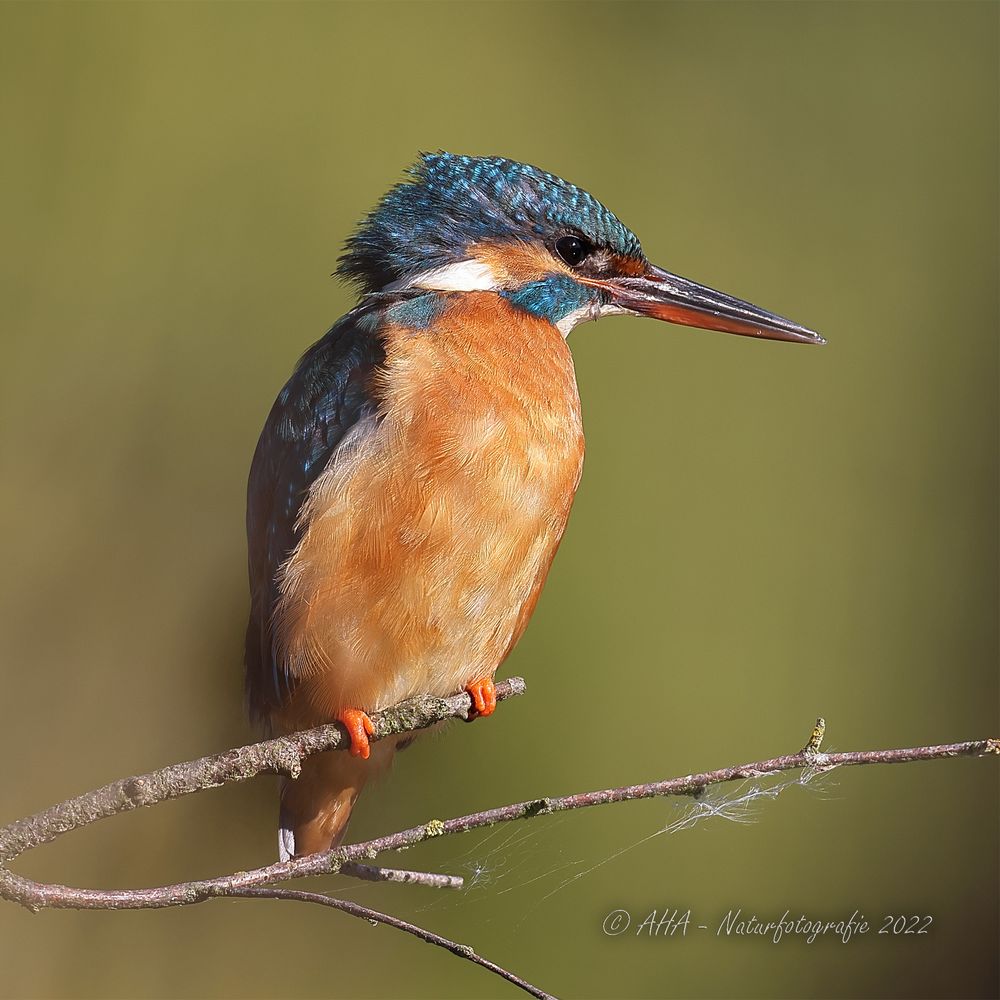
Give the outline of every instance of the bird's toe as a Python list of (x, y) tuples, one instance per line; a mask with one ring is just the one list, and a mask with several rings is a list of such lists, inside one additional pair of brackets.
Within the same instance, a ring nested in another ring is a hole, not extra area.
[(350, 751), (352, 755), (366, 759), (370, 757), (370, 748), (369, 737), (375, 734), (375, 728), (373, 722), (365, 712), (359, 709), (346, 709), (336, 717), (347, 729), (351, 739)]
[(467, 686), (466, 690), (472, 699), (475, 717), (491, 715), (497, 706), (496, 686), (491, 676), (476, 681)]

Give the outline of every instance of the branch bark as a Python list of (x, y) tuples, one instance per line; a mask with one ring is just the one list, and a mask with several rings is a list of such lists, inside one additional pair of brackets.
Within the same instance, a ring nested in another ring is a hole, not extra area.
[[(964, 756), (1000, 755), (1000, 738), (912, 748), (825, 753), (820, 748), (826, 724), (819, 719), (805, 747), (796, 753), (653, 782), (555, 797), (536, 798), (442, 821), (435, 820), (385, 836), (285, 862), (216, 878), (141, 889), (91, 889), (36, 882), (13, 873), (7, 866), (15, 857), (68, 831), (135, 808), (267, 773), (298, 776), (302, 760), (311, 754), (348, 748), (350, 739), (340, 723), (325, 726), (117, 781), (0, 828), (0, 896), (35, 911), (46, 907), (78, 909), (138, 909), (188, 905), (219, 897), (275, 898), (317, 903), (406, 931), (483, 966), (538, 998), (550, 995), (462, 945), (394, 917), (322, 894), (272, 888), (274, 884), (306, 876), (340, 873), (370, 880), (412, 882), (437, 887), (460, 887), (459, 877), (396, 870), (365, 864), (384, 852), (404, 849), (429, 839), (568, 810), (655, 797), (698, 794), (709, 786), (800, 769), (824, 772), (838, 767), (894, 764)], [(447, 698), (419, 697), (374, 715), (375, 739), (425, 728), (448, 719), (468, 719), (473, 708), (468, 693)], [(520, 677), (497, 684), (498, 701), (524, 693), (525, 685)]]

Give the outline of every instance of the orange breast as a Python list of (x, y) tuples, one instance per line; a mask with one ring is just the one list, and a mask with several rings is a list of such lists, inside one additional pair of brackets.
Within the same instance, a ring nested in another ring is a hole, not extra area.
[(283, 724), (301, 725), (329, 719), (348, 706), (373, 711), (419, 692), (447, 694), (495, 671), (526, 623), (563, 532), (581, 472), (584, 448), (578, 394), (569, 350), (556, 327), (513, 308), (494, 293), (457, 294), (429, 331), (389, 328), (384, 371), (380, 374), (381, 414), (357, 424), (313, 487), (301, 514), (305, 534), (283, 571), (276, 621), (277, 646), (289, 672), (300, 680)]

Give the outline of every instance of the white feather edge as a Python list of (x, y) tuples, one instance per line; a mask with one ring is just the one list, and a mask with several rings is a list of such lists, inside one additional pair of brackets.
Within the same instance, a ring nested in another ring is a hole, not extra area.
[(394, 282), (386, 286), (386, 290), (395, 290), (413, 288), (441, 291), (464, 291), (495, 290), (498, 286), (495, 274), (490, 266), (484, 262), (476, 259), (468, 259), (428, 270), (406, 279)]
[(563, 317), (555, 324), (566, 339), (574, 328), (581, 323), (589, 321), (595, 321), (603, 316), (625, 313), (628, 311), (619, 306), (611, 304), (603, 305), (596, 303), (590, 303), (569, 313)]
[(278, 853), (280, 862), (285, 862), (290, 860), (294, 857), (295, 851), (295, 847), (294, 832), (288, 827), (281, 826), (278, 830)]

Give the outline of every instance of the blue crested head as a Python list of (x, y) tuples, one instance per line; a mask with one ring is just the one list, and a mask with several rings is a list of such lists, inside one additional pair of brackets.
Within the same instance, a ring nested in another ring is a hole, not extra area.
[(499, 157), (472, 157), (441, 152), (424, 154), (409, 171), (409, 180), (392, 187), (349, 240), (337, 274), (355, 282), (363, 292), (375, 291), (395, 282), (405, 282), (419, 273), (467, 259), (472, 246), (489, 242), (537, 241), (551, 244), (563, 237), (576, 237), (593, 246), (621, 256), (644, 260), (639, 239), (607, 208), (587, 192), (540, 168)]
[[(410, 170), (408, 179), (392, 188), (349, 238), (337, 274), (356, 283), (363, 295), (391, 289), (422, 289), (440, 298), (440, 293), (492, 292), (517, 309), (550, 322), (565, 335), (579, 322), (609, 313), (631, 313), (698, 327), (750, 336), (814, 343), (823, 339), (804, 327), (738, 299), (657, 268), (648, 262), (637, 237), (605, 206), (586, 191), (540, 168), (499, 157), (471, 157), (441, 152), (423, 155)], [(441, 302), (403, 305), (397, 320), (412, 326), (429, 326)]]

